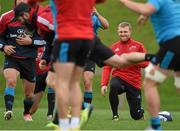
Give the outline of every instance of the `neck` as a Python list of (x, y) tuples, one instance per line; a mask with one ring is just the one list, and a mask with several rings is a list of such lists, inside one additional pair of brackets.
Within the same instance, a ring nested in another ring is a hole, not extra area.
[(127, 41), (124, 41), (120, 40), (121, 42), (125, 44), (129, 42), (130, 41), (130, 37)]

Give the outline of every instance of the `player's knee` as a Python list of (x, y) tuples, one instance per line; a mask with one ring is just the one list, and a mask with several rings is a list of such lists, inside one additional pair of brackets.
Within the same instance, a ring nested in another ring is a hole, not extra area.
[(150, 63), (145, 69), (145, 77), (149, 79), (158, 83), (162, 83), (166, 78), (166, 75), (161, 72), (158, 70), (154, 69), (154, 66)]
[(55, 89), (55, 74), (53, 73), (49, 73), (48, 71), (48, 77), (47, 75), (46, 80), (47, 86), (48, 84), (51, 88)]
[(12, 87), (16, 87), (16, 79), (8, 79), (7, 82), (7, 86)]
[(118, 86), (116, 82), (111, 82), (110, 87), (110, 92), (118, 92)]
[(26, 95), (25, 93), (25, 98), (30, 100), (34, 100), (34, 94), (32, 93), (27, 93)]
[(92, 86), (92, 80), (88, 79), (84, 80), (84, 83), (85, 89), (90, 89)]

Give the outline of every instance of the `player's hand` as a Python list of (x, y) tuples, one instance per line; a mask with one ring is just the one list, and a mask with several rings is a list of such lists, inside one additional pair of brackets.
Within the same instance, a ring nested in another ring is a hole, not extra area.
[(10, 45), (5, 45), (4, 48), (4, 52), (6, 55), (10, 55), (16, 53), (16, 51), (14, 49), (17, 47)]
[(102, 86), (101, 88), (101, 92), (102, 96), (105, 96), (105, 93), (107, 93), (107, 86)]
[(144, 25), (146, 22), (148, 18), (148, 16), (143, 15), (139, 15), (138, 19), (137, 20), (137, 24), (140, 25)]
[(17, 37), (16, 42), (20, 45), (31, 45), (32, 44), (32, 40), (29, 35), (24, 34), (22, 38), (22, 36)]
[(46, 60), (42, 59), (41, 61), (40, 59), (39, 67), (41, 70), (45, 70), (47, 66), (47, 64)]

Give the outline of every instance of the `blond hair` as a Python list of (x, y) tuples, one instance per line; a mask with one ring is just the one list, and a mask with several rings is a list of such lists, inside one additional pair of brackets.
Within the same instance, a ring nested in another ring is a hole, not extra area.
[(120, 27), (129, 27), (130, 31), (132, 28), (132, 27), (130, 23), (128, 22), (122, 22), (117, 26)]

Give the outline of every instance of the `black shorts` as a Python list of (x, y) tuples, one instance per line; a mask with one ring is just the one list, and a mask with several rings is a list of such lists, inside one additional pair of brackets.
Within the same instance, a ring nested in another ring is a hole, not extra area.
[(34, 94), (41, 92), (44, 92), (46, 88), (46, 82), (47, 72), (45, 73), (43, 73), (36, 76), (36, 83), (35, 87)]
[(180, 71), (180, 36), (178, 36), (174, 38), (163, 43), (160, 43), (160, 48), (157, 53), (155, 58), (153, 60), (152, 58), (152, 63), (157, 64), (159, 64), (161, 68), (166, 69), (170, 69), (176, 71)]
[(104, 66), (104, 61), (108, 59), (114, 55), (113, 51), (102, 43), (100, 39), (96, 36), (95, 35), (94, 42), (94, 47), (90, 54), (89, 59), (95, 62), (96, 62), (96, 64), (100, 67)]
[(81, 39), (78, 39), (74, 40), (68, 40), (60, 41), (56, 40), (54, 44), (53, 50), (53, 54), (52, 58), (53, 62), (57, 61), (57, 60), (62, 63), (71, 62), (72, 62), (79, 66), (84, 67), (85, 63), (85, 59), (86, 60), (89, 53), (92, 49), (94, 44), (92, 40)]
[(94, 73), (95, 73), (95, 62), (88, 59), (87, 58), (85, 65), (84, 71), (90, 71)]
[(20, 72), (20, 78), (25, 79), (31, 82), (35, 82), (36, 81), (35, 66), (35, 59), (31, 58), (33, 59), (29, 58), (25, 59), (21, 59), (10, 57), (5, 57), (4, 65), (4, 69), (11, 68), (15, 69)]

